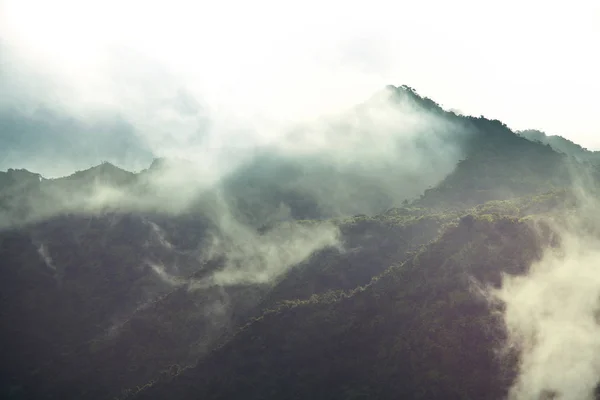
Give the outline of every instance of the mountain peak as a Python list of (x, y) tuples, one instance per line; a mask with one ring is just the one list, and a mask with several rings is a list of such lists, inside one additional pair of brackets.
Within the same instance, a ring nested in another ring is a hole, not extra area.
[(100, 164), (87, 169), (86, 170), (78, 171), (71, 175), (63, 178), (55, 179), (58, 181), (77, 181), (81, 183), (87, 183), (95, 181), (99, 181), (111, 184), (122, 184), (135, 178), (135, 173), (127, 171), (112, 164), (112, 163), (104, 161)]
[(390, 99), (400, 102), (408, 100), (413, 102), (428, 111), (438, 112), (443, 110), (441, 106), (430, 98), (421, 95), (413, 88), (407, 85), (393, 86), (395, 85), (387, 85), (380, 93), (375, 96), (376, 98), (380, 96), (386, 96)]
[(42, 181), (43, 179), (41, 175), (37, 173), (31, 172), (25, 169), (14, 169), (10, 168), (5, 172), (0, 172), (0, 188), (14, 185), (36, 183)]
[(129, 173), (129, 172), (122, 169), (107, 161), (104, 161), (100, 164), (92, 167), (85, 170), (76, 172), (75, 175), (79, 174), (84, 175), (101, 176), (114, 174)]
[(152, 162), (147, 171), (155, 171), (169, 169), (185, 167), (189, 168), (194, 164), (186, 159), (175, 157), (174, 158), (168, 157), (156, 157)]

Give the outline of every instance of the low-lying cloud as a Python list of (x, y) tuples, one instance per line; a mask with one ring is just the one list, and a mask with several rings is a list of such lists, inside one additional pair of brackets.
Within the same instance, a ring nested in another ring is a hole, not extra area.
[[(7, 95), (0, 97), (0, 168), (26, 168), (47, 178), (56, 178), (106, 161), (138, 174), (127, 173), (108, 164), (61, 179), (42, 179), (32, 175), (26, 185), (14, 173), (6, 179), (10, 187), (2, 189), (0, 229), (41, 221), (62, 214), (157, 213), (181, 216), (191, 213), (205, 216), (211, 223), (212, 241), (202, 243), (205, 259), (224, 259), (220, 269), (190, 286), (253, 284), (268, 284), (321, 248), (340, 245), (338, 228), (324, 221), (332, 217), (362, 213), (374, 214), (416, 197), (445, 177), (464, 155), (464, 141), (470, 133), (442, 113), (424, 109), (410, 89), (383, 88), (390, 83), (382, 75), (394, 53), (372, 32), (351, 30), (360, 43), (319, 36), (318, 46), (306, 48), (306, 27), (286, 28), (281, 20), (268, 21), (269, 27), (254, 27), (250, 18), (217, 5), (199, 14), (183, 12), (184, 4), (164, 10), (145, 3), (142, 12), (131, 6), (113, 2), (83, 8), (76, 2), (60, 2), (60, 6), (81, 17), (59, 23), (58, 2), (51, 7), (39, 3), (33, 16), (18, 2), (10, 3), (10, 18), (1, 30), (0, 90)], [(187, 278), (173, 275), (169, 266), (154, 262), (151, 272), (169, 285), (179, 287)], [(370, 68), (360, 54), (374, 55), (382, 68)], [(172, 243), (162, 239), (156, 225), (149, 228), (165, 249)], [(321, 223), (312, 226), (294, 221), (300, 219), (321, 219)], [(216, 24), (212, 12), (228, 21), (227, 27)], [(96, 25), (103, 15), (113, 28)], [(135, 16), (136, 30), (125, 16)], [(158, 156), (165, 160), (147, 166)], [(168, 21), (170, 29), (158, 28)]]
[[(141, 14), (135, 5), (112, 2), (82, 7), (77, 3), (62, 0), (50, 7), (40, 1), (33, 16), (21, 2), (7, 2), (0, 46), (3, 62), (0, 66), (0, 91), (7, 94), (0, 99), (0, 169), (25, 168), (51, 179), (107, 161), (128, 170), (141, 171), (157, 157), (188, 160), (187, 166), (164, 169), (145, 182), (146, 192), (141, 195), (102, 184), (84, 194), (63, 190), (64, 201), (55, 193), (51, 211), (39, 202), (30, 208), (44, 217), (60, 211), (56, 204), (69, 204), (66, 209), (93, 212), (107, 208), (185, 211), (201, 192), (225, 185), (226, 201), (245, 205), (246, 211), (237, 213), (235, 203), (232, 212), (252, 226), (263, 224), (265, 217), (287, 207), (293, 217), (308, 218), (379, 212), (413, 198), (441, 180), (464, 155), (462, 141), (468, 132), (440, 114), (425, 111), (407, 96), (398, 96), (384, 88), (395, 55), (385, 38), (370, 29), (353, 26), (342, 41), (337, 35), (307, 37), (312, 31), (288, 22), (288, 11), (283, 19), (269, 19), (264, 26), (254, 26), (251, 18), (233, 16), (228, 8), (217, 4), (196, 7), (180, 1), (165, 7), (145, 4)], [(264, 184), (259, 188), (240, 185), (233, 191), (227, 180), (247, 181), (252, 174)], [(80, 17), (48, 25), (62, 18), (62, 9)], [(97, 24), (100, 15), (111, 21), (111, 30)], [(320, 30), (329, 22), (318, 20)], [(281, 171), (290, 171), (287, 177), (279, 177)], [(278, 193), (267, 200), (265, 192)], [(245, 11), (255, 16), (254, 6)], [(299, 197), (307, 199), (301, 207)], [(238, 3), (238, 11), (247, 7)], [(170, 29), (156, 29), (167, 24)]]
[[(222, 236), (214, 238), (209, 249), (209, 254), (225, 254), (225, 264), (223, 268), (215, 272), (210, 278), (210, 284), (225, 286), (236, 284), (263, 284), (273, 282), (294, 266), (309, 258), (315, 251), (328, 247), (341, 247), (338, 228), (330, 223), (323, 223), (311, 226), (307, 226), (296, 223), (287, 223), (278, 225), (262, 235), (256, 235), (253, 231), (232, 220), (227, 223)], [(198, 283), (189, 286), (193, 289)]]
[(492, 291), (496, 298), (505, 304), (504, 319), (510, 344), (521, 352), (517, 378), (508, 396), (511, 400), (521, 400), (556, 398), (574, 400), (595, 399), (595, 390), (600, 380), (600, 272), (598, 268), (600, 261), (600, 241), (598, 219), (598, 202), (579, 189), (579, 208), (554, 222), (553, 229), (560, 238), (560, 245), (555, 248), (548, 248), (540, 260), (533, 263), (526, 274), (521, 276), (505, 276), (501, 288)]

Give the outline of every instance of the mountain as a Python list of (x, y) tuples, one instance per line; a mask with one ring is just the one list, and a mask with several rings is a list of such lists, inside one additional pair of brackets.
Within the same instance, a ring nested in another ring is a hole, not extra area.
[(529, 140), (534, 141), (549, 145), (553, 149), (558, 152), (565, 154), (582, 162), (590, 162), (596, 164), (600, 162), (600, 151), (591, 151), (563, 137), (555, 135), (547, 135), (543, 132), (536, 130), (525, 130), (516, 132), (521, 136)]
[(539, 194), (550, 190), (567, 186), (572, 178), (572, 168), (580, 168), (563, 155), (554, 151), (548, 146), (528, 141), (512, 132), (504, 125), (496, 121), (468, 118), (469, 122), (473, 123), (479, 133), (479, 140), (475, 142), (469, 156), (459, 161), (453, 172), (444, 178), (436, 187), (425, 191), (418, 204), (429, 206), (441, 205), (446, 207), (453, 204), (461, 207), (472, 206), (493, 200), (504, 200), (534, 193)]
[[(141, 392), (139, 399), (177, 398), (182, 399), (210, 398), (215, 399), (303, 398), (454, 399), (465, 398), (502, 399), (515, 372), (496, 360), (495, 346), (503, 340), (501, 325), (491, 313), (485, 301), (473, 295), (466, 274), (473, 275), (482, 282), (498, 282), (502, 272), (519, 273), (537, 256), (532, 250), (540, 251), (530, 227), (514, 218), (502, 217), (489, 221), (478, 216), (470, 223), (464, 220), (448, 229), (435, 241), (406, 261), (391, 267), (367, 285), (346, 293), (331, 292), (271, 310), (242, 328), (233, 339), (216, 350), (197, 366), (180, 372), (176, 377)], [(490, 247), (481, 246), (491, 242), (505, 245)], [(504, 265), (502, 269), (490, 267)]]
[(501, 353), (509, 339), (501, 302), (489, 301), (489, 288), (501, 288), (507, 276), (525, 276), (533, 262), (541, 260), (549, 249), (561, 248), (559, 222), (589, 203), (572, 183), (588, 182), (590, 192), (598, 181), (596, 168), (515, 133), (500, 121), (455, 115), (406, 86), (388, 87), (351, 111), (290, 132), (290, 143), (319, 129), (327, 146), (314, 145), (308, 153), (286, 145), (265, 148), (219, 176), (192, 161), (156, 159), (149, 168), (136, 174), (107, 163), (55, 180), (25, 170), (0, 173), (0, 312), (2, 316), (0, 378), (1, 397), (15, 399), (135, 399), (335, 398), (496, 399), (505, 397), (520, 375), (521, 354), (515, 347)]

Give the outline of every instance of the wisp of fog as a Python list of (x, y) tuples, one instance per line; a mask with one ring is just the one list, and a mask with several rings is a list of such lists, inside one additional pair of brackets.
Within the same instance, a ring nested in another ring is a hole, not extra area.
[(592, 400), (600, 375), (600, 269), (600, 243), (598, 219), (598, 202), (582, 189), (574, 191), (579, 194), (578, 209), (553, 223), (553, 230), (559, 236), (560, 245), (556, 248), (548, 247), (540, 260), (533, 263), (526, 274), (521, 276), (505, 276), (501, 289), (491, 291), (494, 296), (505, 304), (504, 319), (508, 336), (508, 345), (516, 347), (521, 352), (517, 378), (509, 394), (510, 400), (522, 400), (552, 398), (572, 400)]
[[(82, 21), (92, 24), (99, 18), (72, 1), (64, 7), (81, 16), (81, 21), (68, 20), (80, 30), (44, 29), (48, 21), (32, 15), (18, 23), (14, 22), (29, 12), (15, 1), (9, 7), (13, 19), (1, 29), (0, 91), (7, 95), (0, 98), (0, 168), (24, 168), (44, 176), (30, 175), (26, 184), (11, 171), (2, 201), (6, 209), (0, 216), (0, 229), (14, 228), (68, 214), (103, 215), (107, 213), (144, 215), (147, 233), (167, 252), (177, 252), (151, 216), (155, 213), (175, 216), (202, 215), (210, 222), (210, 238), (199, 244), (198, 272), (208, 261), (222, 259), (222, 265), (206, 276), (191, 279), (189, 268), (183, 276), (165, 260), (139, 259), (140, 264), (165, 287), (210, 290), (238, 285), (269, 285), (325, 247), (343, 248), (338, 227), (327, 219), (358, 214), (375, 214), (414, 198), (444, 178), (465, 155), (464, 141), (471, 132), (440, 110), (426, 109), (412, 89), (388, 87), (380, 75), (365, 72), (362, 62), (337, 63), (338, 43), (319, 39), (319, 48), (302, 55), (293, 45), (303, 43), (304, 28), (282, 36), (267, 31), (248, 30), (248, 35), (233, 35), (227, 28), (203, 23), (174, 7), (168, 8), (201, 32), (193, 36), (173, 25), (173, 32), (158, 33), (156, 26), (142, 15), (164, 16), (149, 3), (142, 14), (119, 3), (97, 8), (98, 14), (114, 9), (114, 28), (91, 32)], [(50, 265), (61, 271), (40, 238), (40, 256)], [(232, 16), (228, 9), (215, 6), (223, 14), (248, 27), (249, 19)], [(133, 32), (122, 15), (134, 15), (140, 31)], [(55, 10), (38, 3), (35, 15), (56, 14)], [(220, 293), (213, 302), (215, 310), (223, 309)], [(156, 293), (151, 291), (140, 302), (152, 301)], [(283, 28), (281, 21), (269, 21), (275, 28)], [(302, 223), (302, 219), (321, 220), (313, 224)]]

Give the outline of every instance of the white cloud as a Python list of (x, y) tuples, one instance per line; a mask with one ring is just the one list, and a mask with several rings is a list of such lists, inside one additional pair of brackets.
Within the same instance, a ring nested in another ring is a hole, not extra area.
[(492, 294), (505, 305), (503, 315), (508, 337), (508, 345), (513, 346), (520, 351), (518, 375), (509, 393), (509, 400), (525, 400), (539, 398), (553, 393), (560, 399), (578, 400), (595, 399), (594, 392), (600, 380), (600, 275), (598, 268), (600, 257), (598, 232), (599, 228), (597, 193), (589, 183), (583, 187), (584, 180), (580, 180), (580, 186), (574, 186), (579, 208), (552, 220), (545, 220), (551, 225), (557, 244), (556, 248), (547, 247), (540, 260), (533, 263), (526, 274), (517, 276), (505, 275), (500, 289), (491, 289)]
[[(188, 149), (209, 120), (212, 132), (219, 132), (212, 145), (218, 147), (223, 140), (247, 138), (249, 130), (260, 133), (259, 141), (267, 140), (292, 121), (298, 121), (343, 109), (362, 101), (387, 84), (406, 83), (447, 106), (460, 108), (462, 112), (499, 118), (515, 129), (536, 128), (567, 136), (586, 146), (600, 146), (593, 96), (600, 84), (595, 72), (600, 66), (594, 47), (599, 40), (598, 7), (592, 0), (578, 0), (567, 5), (539, 1), (487, 3), (466, 0), (456, 1), (396, 2), (379, 0), (372, 3), (331, 1), (279, 2), (268, 0), (249, 3), (241, 1), (144, 1), (4, 0), (0, 20), (2, 42), (21, 58), (10, 57), (2, 69), (11, 71), (12, 91), (27, 90), (29, 101), (43, 101), (86, 119), (106, 109), (124, 114), (153, 149), (166, 153)], [(197, 113), (183, 113), (171, 105), (181, 92), (198, 103)]]

